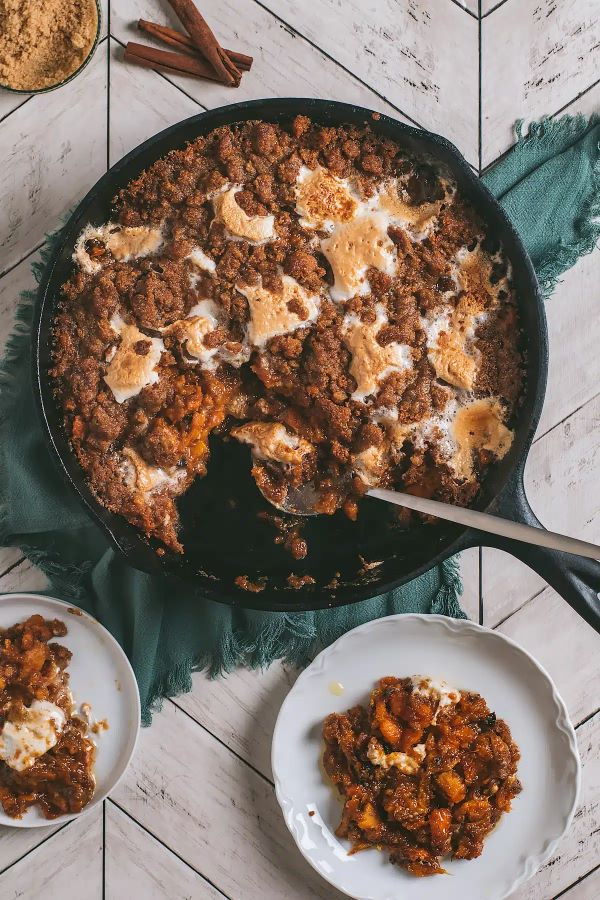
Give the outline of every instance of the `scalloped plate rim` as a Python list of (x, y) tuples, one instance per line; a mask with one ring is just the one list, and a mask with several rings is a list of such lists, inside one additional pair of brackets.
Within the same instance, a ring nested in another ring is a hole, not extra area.
[(550, 691), (550, 695), (556, 714), (554, 724), (566, 739), (571, 763), (575, 765), (574, 788), (571, 805), (560, 833), (546, 842), (540, 851), (527, 856), (518, 875), (498, 893), (490, 896), (489, 900), (504, 900), (536, 873), (551, 856), (571, 826), (579, 801), (581, 790), (581, 762), (577, 746), (576, 734), (568, 714), (566, 704), (547, 670), (534, 656), (516, 641), (500, 632), (486, 627), (467, 619), (457, 619), (437, 614), (400, 613), (368, 621), (346, 632), (321, 651), (301, 673), (281, 704), (273, 733), (271, 749), (271, 763), (276, 797), (282, 811), (284, 820), (300, 853), (317, 873), (341, 893), (359, 900), (397, 900), (400, 895), (393, 897), (379, 893), (357, 896), (350, 893), (333, 878), (328, 877), (299, 843), (286, 814), (286, 808), (293, 813), (293, 800), (284, 793), (278, 770), (277, 758), (280, 726), (284, 712), (292, 697), (304, 689), (312, 677), (322, 672), (326, 662), (338, 652), (341, 646), (386, 623), (411, 620), (428, 626), (437, 626), (455, 634), (469, 631), (482, 637), (510, 645), (534, 669), (541, 675)]

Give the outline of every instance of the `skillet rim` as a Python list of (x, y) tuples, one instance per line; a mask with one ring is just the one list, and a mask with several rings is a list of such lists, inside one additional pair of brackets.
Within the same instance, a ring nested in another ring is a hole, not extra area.
[[(185, 572), (167, 564), (170, 558), (156, 556), (142, 534), (118, 514), (110, 512), (95, 499), (85, 480), (83, 471), (71, 450), (66, 447), (64, 453), (59, 445), (68, 439), (49, 422), (46, 405), (51, 402), (50, 385), (41, 358), (43, 328), (53, 317), (58, 290), (51, 291), (54, 270), (67, 245), (73, 246), (76, 236), (75, 225), (88, 207), (100, 197), (114, 197), (119, 179), (147, 151), (181, 132), (195, 131), (176, 145), (181, 146), (221, 125), (242, 123), (250, 119), (285, 120), (302, 113), (323, 120), (333, 111), (336, 123), (341, 124), (345, 115), (349, 124), (366, 123), (400, 141), (405, 137), (412, 137), (449, 157), (453, 168), (495, 220), (494, 227), (502, 229), (513, 245), (512, 260), (517, 258), (521, 269), (519, 306), (530, 303), (535, 315), (537, 329), (522, 328), (537, 354), (537, 366), (533, 369), (530, 362), (523, 398), (531, 404), (528, 419), (517, 424), (513, 446), (506, 459), (493, 468), (503, 470), (502, 484), (480, 508), (489, 511), (497, 510), (506, 496), (518, 495), (522, 487), (524, 466), (542, 410), (547, 379), (548, 345), (545, 311), (537, 278), (523, 241), (505, 212), (456, 147), (440, 134), (413, 127), (384, 114), (358, 105), (329, 100), (293, 97), (250, 100), (205, 111), (166, 128), (135, 147), (104, 174), (92, 187), (70, 215), (47, 263), (38, 290), (32, 336), (33, 387), (46, 441), (62, 476), (112, 544), (133, 567), (148, 573), (178, 577), (186, 583), (198, 577), (198, 572)], [(202, 596), (235, 607), (290, 612), (323, 609), (346, 604), (379, 595), (412, 580), (461, 550), (483, 543), (480, 534), (470, 529), (458, 528), (450, 542), (421, 565), (398, 578), (389, 578), (379, 583), (343, 584), (336, 588), (317, 586), (298, 591), (268, 587), (258, 595), (237, 588), (222, 596), (230, 587), (203, 577)], [(126, 175), (126, 184), (152, 162)], [(165, 155), (173, 146), (154, 156), (154, 161)], [(185, 564), (185, 557), (175, 562)]]

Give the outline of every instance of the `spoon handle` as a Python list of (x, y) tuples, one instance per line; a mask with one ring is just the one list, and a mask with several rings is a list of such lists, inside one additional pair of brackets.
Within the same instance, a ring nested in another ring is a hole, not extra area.
[(368, 491), (369, 496), (426, 514), (431, 515), (469, 527), (532, 544), (583, 556), (600, 561), (600, 547), (594, 544), (481, 512), (407, 494), (384, 489), (374, 488)]

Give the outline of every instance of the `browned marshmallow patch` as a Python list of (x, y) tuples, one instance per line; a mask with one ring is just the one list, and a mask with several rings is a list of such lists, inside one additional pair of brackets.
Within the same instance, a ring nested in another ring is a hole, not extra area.
[(124, 461), (124, 471), (126, 483), (136, 491), (142, 494), (152, 493), (153, 491), (175, 487), (180, 480), (186, 474), (184, 469), (175, 469), (167, 470), (149, 465), (132, 447), (123, 447)]
[(216, 222), (221, 222), (232, 237), (240, 239), (244, 239), (257, 244), (265, 243), (276, 239), (275, 224), (275, 219), (273, 215), (261, 216), (249, 216), (237, 203), (235, 195), (243, 189), (243, 185), (234, 185), (215, 195), (212, 199)]
[(296, 188), (296, 211), (301, 218), (300, 223), (303, 227), (318, 228), (330, 227), (335, 222), (347, 222), (355, 215), (358, 204), (351, 192), (350, 186), (347, 180), (338, 178), (321, 167), (311, 170), (302, 166), (297, 179)]
[(435, 370), (437, 377), (456, 387), (468, 390), (472, 389), (476, 378), (478, 366), (474, 358), (465, 351), (462, 334), (452, 331), (445, 331), (439, 335), (436, 346), (429, 351), (429, 358)]
[(265, 459), (287, 465), (300, 465), (305, 455), (315, 452), (313, 446), (307, 441), (291, 433), (280, 423), (253, 422), (236, 428), (231, 431), (231, 435), (239, 441), (251, 445), (254, 456), (260, 459)]
[(373, 324), (364, 323), (355, 315), (346, 315), (344, 322), (344, 341), (352, 355), (350, 373), (355, 379), (357, 386), (352, 396), (353, 399), (363, 402), (370, 396), (376, 394), (384, 378), (393, 372), (409, 372), (413, 367), (412, 352), (408, 346), (394, 342), (382, 347), (377, 340), (378, 331), (389, 321), (381, 304), (376, 307), (377, 318)]
[(139, 393), (143, 387), (158, 381), (159, 377), (156, 367), (159, 362), (164, 346), (162, 340), (148, 337), (135, 326), (122, 323), (120, 327), (121, 342), (109, 365), (107, 374), (103, 377), (118, 403), (122, 403)]
[(337, 226), (330, 237), (322, 241), (321, 248), (330, 263), (334, 277), (334, 284), (330, 290), (331, 298), (336, 301), (347, 300), (358, 294), (363, 294), (369, 292), (369, 285), (366, 277), (368, 268), (371, 266), (389, 275), (394, 275), (396, 264), (395, 248), (387, 232), (390, 222), (387, 216), (378, 212), (358, 215), (348, 222)]
[(113, 258), (123, 262), (136, 258), (141, 258), (156, 253), (163, 243), (163, 233), (161, 227), (137, 226), (126, 227), (109, 222), (101, 227), (87, 226), (78, 238), (73, 256), (74, 261), (88, 274), (94, 274), (100, 271), (103, 263), (109, 261), (103, 250), (109, 251)]
[(395, 179), (384, 184), (379, 193), (379, 208), (390, 216), (396, 224), (406, 227), (418, 234), (425, 232), (432, 226), (442, 207), (443, 200), (416, 205), (412, 205), (401, 196), (402, 189)]
[(284, 274), (281, 278), (282, 288), (281, 293), (274, 293), (260, 285), (254, 286), (236, 286), (237, 290), (247, 298), (250, 309), (250, 320), (248, 328), (248, 337), (251, 345), (262, 348), (270, 338), (291, 332), (315, 320), (319, 312), (320, 299), (319, 295), (311, 295), (294, 279)]
[(500, 461), (510, 449), (514, 436), (513, 432), (504, 425), (502, 407), (498, 400), (488, 399), (480, 399), (458, 409), (450, 430), (457, 446), (451, 463), (458, 476), (469, 480), (473, 475), (473, 452), (487, 451)]

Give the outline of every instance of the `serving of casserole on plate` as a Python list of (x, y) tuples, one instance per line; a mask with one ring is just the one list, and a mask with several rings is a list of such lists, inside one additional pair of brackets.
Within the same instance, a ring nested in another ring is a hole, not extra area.
[(508, 896), (548, 859), (573, 818), (579, 789), (580, 767), (574, 732), (563, 703), (547, 673), (524, 650), (503, 635), (466, 621), (431, 615), (399, 615), (376, 620), (352, 630), (322, 652), (300, 676), (281, 707), (272, 743), (272, 765), (277, 795), (286, 823), (304, 857), (327, 881), (350, 896), (368, 900), (483, 897), (494, 900)]
[(140, 699), (135, 676), (123, 650), (106, 629), (89, 614), (68, 603), (41, 595), (16, 593), (0, 595), (0, 824), (21, 827), (61, 824), (97, 806), (113, 790), (124, 773), (135, 750), (140, 724)]

